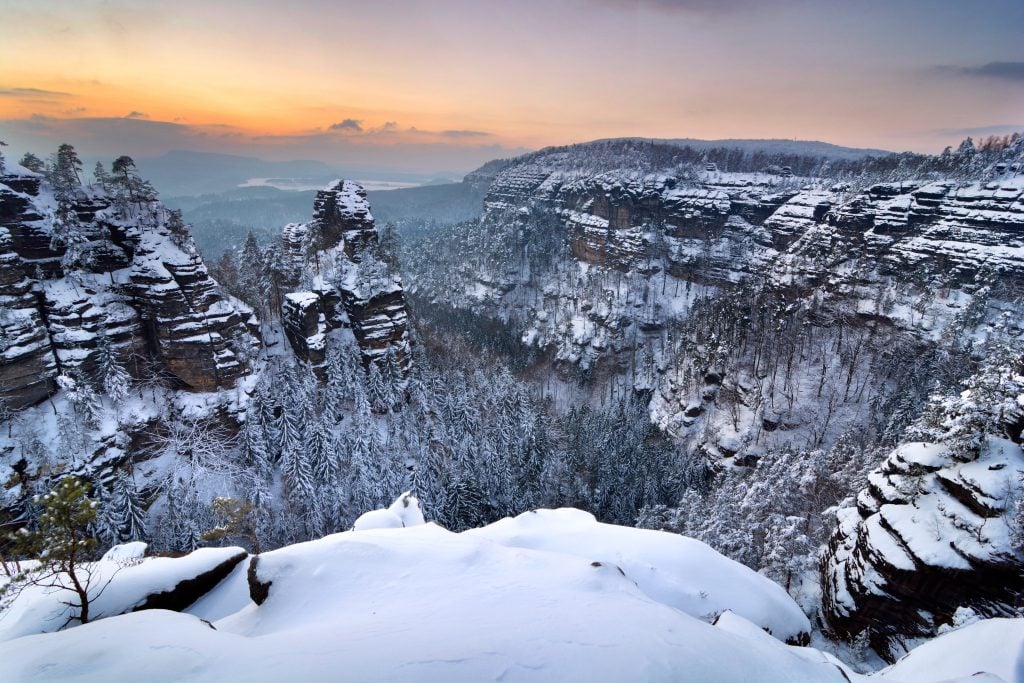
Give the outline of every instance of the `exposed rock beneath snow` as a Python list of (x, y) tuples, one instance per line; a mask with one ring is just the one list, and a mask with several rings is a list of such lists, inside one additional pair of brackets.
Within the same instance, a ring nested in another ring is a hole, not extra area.
[(869, 477), (869, 486), (857, 497), (857, 507), (841, 510), (838, 526), (821, 561), (824, 613), (835, 634), (851, 639), (866, 630), (874, 649), (891, 660), (903, 652), (905, 639), (934, 636), (940, 624), (951, 623), (958, 608), (968, 606), (984, 617), (1010, 616), (1024, 587), (1024, 560), (1012, 546), (1008, 508), (1020, 491), (1020, 476), (1024, 471), (1024, 454), (1016, 443), (994, 437), (979, 457), (966, 463), (954, 457), (944, 445), (910, 443), (897, 448)]
[(172, 588), (157, 592), (149, 593), (141, 604), (134, 607), (132, 611), (138, 611), (150, 609), (161, 609), (175, 611), (183, 611), (212, 590), (226, 578), (248, 555), (244, 550), (237, 549), (237, 553), (226, 558), (218, 564), (190, 578), (184, 579), (175, 584)]

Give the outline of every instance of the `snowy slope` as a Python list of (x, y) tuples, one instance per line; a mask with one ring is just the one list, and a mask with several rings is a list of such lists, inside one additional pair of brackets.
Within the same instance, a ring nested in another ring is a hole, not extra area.
[[(260, 606), (241, 598), (242, 576), (237, 570), (191, 610), (223, 614), (231, 604), (239, 611), (216, 621), (213, 629), (194, 616), (154, 610), (113, 617), (61, 632), (22, 637), (0, 644), (0, 659), (11, 680), (145, 680), (149, 681), (410, 680), (592, 680), (743, 681), (755, 676), (766, 681), (843, 681), (834, 664), (807, 660), (768, 635), (751, 639), (713, 626), (650, 597), (617, 567), (580, 557), (581, 548), (559, 553), (555, 539), (586, 522), (577, 512), (560, 511), (547, 514), (554, 522), (563, 517), (572, 524), (552, 524), (552, 541), (535, 532), (538, 545), (547, 545), (551, 550), (516, 549), (487, 539), (485, 534), (454, 534), (432, 524), (346, 532), (261, 555), (254, 570), (257, 581), (270, 584), (266, 600)], [(652, 533), (622, 528), (625, 552), (640, 551)], [(725, 581), (741, 567), (720, 556), (718, 562)], [(132, 569), (140, 570), (158, 563), (150, 560)], [(154, 572), (152, 578), (159, 584), (163, 572)]]
[(889, 681), (909, 681), (963, 678), (978, 682), (990, 680), (976, 674), (984, 672), (997, 676), (1008, 683), (1024, 681), (1024, 619), (999, 619), (981, 621), (945, 634), (920, 646), (880, 673), (879, 678)]

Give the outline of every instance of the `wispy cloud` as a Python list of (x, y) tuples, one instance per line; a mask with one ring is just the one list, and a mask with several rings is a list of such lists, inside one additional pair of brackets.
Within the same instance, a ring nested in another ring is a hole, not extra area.
[(928, 132), (935, 134), (946, 136), (972, 136), (1003, 135), (1015, 132), (1024, 132), (1024, 123), (1018, 124), (996, 124), (976, 127), (954, 128), (936, 129)]
[(142, 120), (149, 119), (149, 115), (145, 113), (135, 110), (137, 111), (132, 111), (123, 118), (129, 119), (133, 119)]
[(442, 137), (453, 138), (472, 138), (489, 137), (493, 134), (484, 131), (468, 130), (444, 130), (439, 133)]
[(355, 132), (363, 132), (362, 121), (350, 118), (346, 118), (339, 122), (330, 125), (328, 129), (332, 131)]
[(35, 88), (13, 87), (0, 88), (0, 97), (7, 98), (30, 99), (58, 99), (71, 96), (70, 93)]
[(727, 14), (746, 9), (755, 8), (764, 5), (756, 0), (601, 0), (605, 5), (623, 9), (648, 9), (667, 12), (676, 12), (696, 14)]
[(1018, 83), (1024, 82), (1024, 62), (1008, 62), (991, 62), (977, 66), (939, 66), (934, 68), (935, 72), (943, 75), (982, 78), (1007, 81)]

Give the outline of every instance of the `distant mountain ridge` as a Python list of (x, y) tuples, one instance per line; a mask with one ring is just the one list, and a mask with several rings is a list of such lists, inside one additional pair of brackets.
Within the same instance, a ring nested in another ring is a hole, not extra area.
[(422, 183), (434, 180), (437, 174), (415, 174), (348, 167), (340, 163), (336, 165), (314, 160), (267, 161), (256, 157), (184, 150), (173, 150), (159, 156), (136, 160), (141, 173), (150, 180), (164, 196), (188, 196), (223, 192), (235, 189), (250, 179), (257, 178), (300, 180), (311, 186), (322, 186), (339, 177), (356, 177), (366, 180), (381, 180)]

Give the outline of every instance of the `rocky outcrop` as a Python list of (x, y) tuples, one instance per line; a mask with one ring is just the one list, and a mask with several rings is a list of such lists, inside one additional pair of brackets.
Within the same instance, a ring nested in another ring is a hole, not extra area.
[(248, 370), (247, 358), (253, 353), (254, 341), (244, 323), (253, 314), (244, 304), (224, 296), (194, 249), (169, 249), (170, 236), (165, 230), (147, 230), (140, 238), (129, 276), (130, 288), (154, 349), (166, 369), (190, 388), (203, 391), (232, 386)]
[(351, 329), (365, 362), (381, 362), (388, 354), (405, 373), (411, 360), (409, 344), (408, 317), (401, 280), (382, 260), (378, 247), (378, 236), (364, 188), (350, 181), (338, 180), (316, 194), (312, 221), (307, 224), (289, 224), (282, 232), (282, 250), (290, 270), (288, 285), (296, 290), (301, 283), (309, 283), (309, 289), (287, 293), (282, 307), (283, 326), (290, 343), (298, 356), (316, 366), (323, 362), (327, 337), (333, 330)]
[(140, 611), (150, 609), (161, 609), (175, 611), (183, 611), (211, 591), (233, 571), (249, 554), (238, 547), (237, 552), (216, 564), (195, 572), (193, 576), (182, 578), (172, 586), (162, 591), (147, 594), (144, 599), (131, 610)]
[(985, 617), (1011, 616), (1024, 588), (1024, 559), (1012, 546), (1009, 523), (1014, 497), (1020, 494), (1020, 477), (1024, 471), (1024, 452), (1010, 440), (992, 438), (980, 456), (965, 462), (942, 444), (912, 443), (899, 447), (869, 477), (869, 486), (858, 494), (856, 507), (840, 511), (839, 524), (822, 559), (823, 612), (833, 633), (850, 640), (865, 631), (875, 650), (892, 661), (903, 653), (905, 643), (916, 637), (933, 636), (940, 624), (951, 623), (958, 608), (966, 607)]
[(19, 408), (37, 403), (55, 391), (58, 373), (90, 375), (94, 369), (100, 340), (104, 338), (130, 372), (139, 373), (139, 360), (150, 356), (187, 389), (204, 391), (231, 386), (243, 373), (256, 343), (244, 324), (252, 314), (248, 308), (222, 294), (199, 257), (185, 227), (156, 200), (118, 207), (102, 189), (88, 185), (78, 190), (73, 208), (78, 223), (72, 229), (77, 253), (69, 258), (64, 241), (54, 239), (54, 212), (57, 204), (45, 179), (22, 169), (0, 177), (0, 334), (0, 394), (7, 403)]

